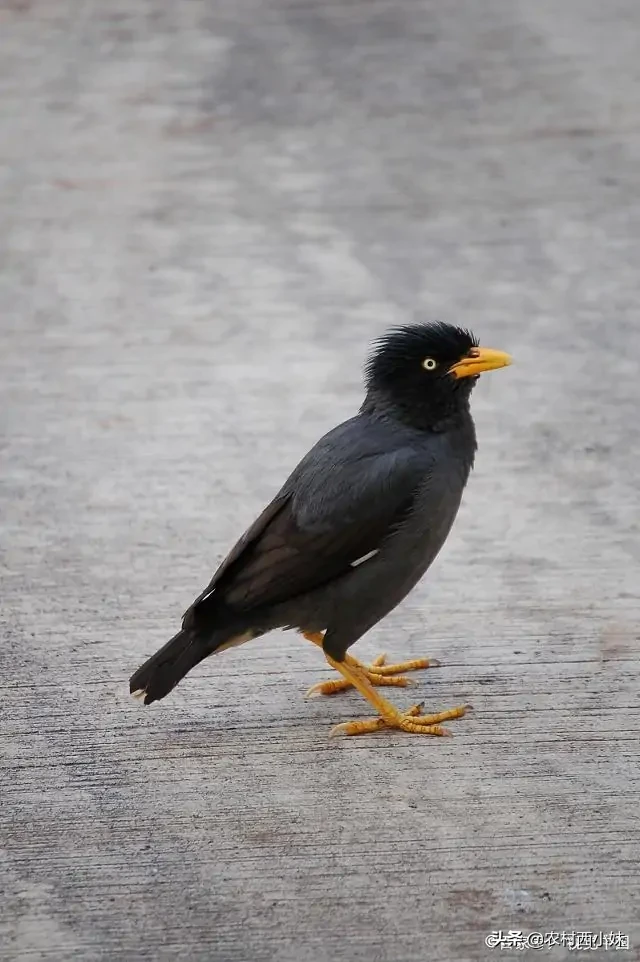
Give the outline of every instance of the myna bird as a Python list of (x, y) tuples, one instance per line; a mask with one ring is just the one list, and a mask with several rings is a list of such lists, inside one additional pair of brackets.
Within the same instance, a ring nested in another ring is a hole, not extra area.
[(389, 727), (422, 734), (449, 734), (439, 723), (465, 714), (465, 705), (432, 715), (421, 714), (421, 705), (402, 712), (375, 690), (380, 685), (406, 686), (410, 681), (397, 673), (438, 664), (428, 658), (387, 666), (382, 655), (368, 669), (346, 652), (359, 638), (398, 605), (428, 569), (449, 534), (474, 460), (477, 438), (468, 402), (479, 374), (508, 365), (511, 357), (500, 351), (482, 348), (469, 331), (440, 322), (395, 328), (377, 341), (365, 369), (366, 394), (358, 414), (327, 433), (305, 456), (264, 511), (240, 539), (208, 584), (184, 615), (181, 630), (130, 677), (130, 691), (149, 704), (165, 697), (201, 660), (279, 628), (292, 628), (323, 649), (327, 662), (343, 679), (314, 686), (314, 692), (327, 693), (353, 686), (377, 710), (378, 718), (340, 724), (335, 731), (353, 735)]

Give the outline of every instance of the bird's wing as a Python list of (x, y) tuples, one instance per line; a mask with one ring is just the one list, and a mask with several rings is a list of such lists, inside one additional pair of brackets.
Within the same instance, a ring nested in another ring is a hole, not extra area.
[(416, 492), (429, 470), (424, 457), (410, 447), (387, 451), (352, 451), (346, 459), (343, 450), (325, 446), (306, 457), (276, 498), (238, 543), (214, 576), (211, 583), (192, 607), (191, 611), (213, 594), (234, 609), (248, 610), (285, 601), (322, 585), (346, 573), (368, 554), (379, 549), (390, 532), (405, 520), (413, 503)]
[(234, 564), (260, 537), (268, 527), (273, 518), (280, 512), (289, 500), (289, 496), (278, 495), (273, 500), (263, 511), (237, 542), (215, 572), (210, 582), (183, 615), (183, 620), (207, 597), (211, 594), (226, 573)]

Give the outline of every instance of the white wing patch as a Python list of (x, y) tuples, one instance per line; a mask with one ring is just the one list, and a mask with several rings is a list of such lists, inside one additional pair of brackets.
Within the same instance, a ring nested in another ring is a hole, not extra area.
[(373, 550), (364, 555), (355, 561), (351, 562), (351, 567), (356, 567), (371, 559), (373, 557), (379, 553), (379, 549), (373, 549)]

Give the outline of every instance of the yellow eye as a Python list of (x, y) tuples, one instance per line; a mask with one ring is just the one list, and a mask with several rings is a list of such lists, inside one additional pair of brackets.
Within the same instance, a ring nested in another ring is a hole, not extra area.
[(427, 358), (423, 360), (422, 365), (426, 370), (430, 371), (434, 370), (437, 366), (437, 362), (432, 358)]

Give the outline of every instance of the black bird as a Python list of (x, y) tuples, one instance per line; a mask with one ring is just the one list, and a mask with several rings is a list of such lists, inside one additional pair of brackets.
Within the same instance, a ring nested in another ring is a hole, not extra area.
[(439, 722), (464, 715), (463, 706), (433, 715), (420, 714), (421, 705), (402, 712), (375, 690), (377, 684), (407, 685), (410, 681), (397, 673), (435, 664), (427, 659), (385, 666), (383, 655), (368, 669), (347, 653), (347, 649), (397, 605), (425, 573), (445, 541), (457, 512), (476, 452), (476, 435), (469, 405), (471, 392), (479, 373), (509, 365), (508, 354), (480, 347), (470, 331), (439, 322), (394, 328), (377, 341), (365, 369), (366, 396), (358, 414), (327, 433), (299, 463), (276, 496), (239, 541), (183, 617), (181, 630), (130, 677), (130, 690), (149, 704), (167, 695), (190, 670), (208, 656), (257, 637), (277, 627), (295, 629), (323, 649), (328, 664), (343, 676), (342, 681), (324, 683), (311, 690), (326, 693), (353, 685), (376, 709), (380, 717), (338, 726), (340, 733), (355, 734), (391, 727), (424, 734), (448, 734)]

